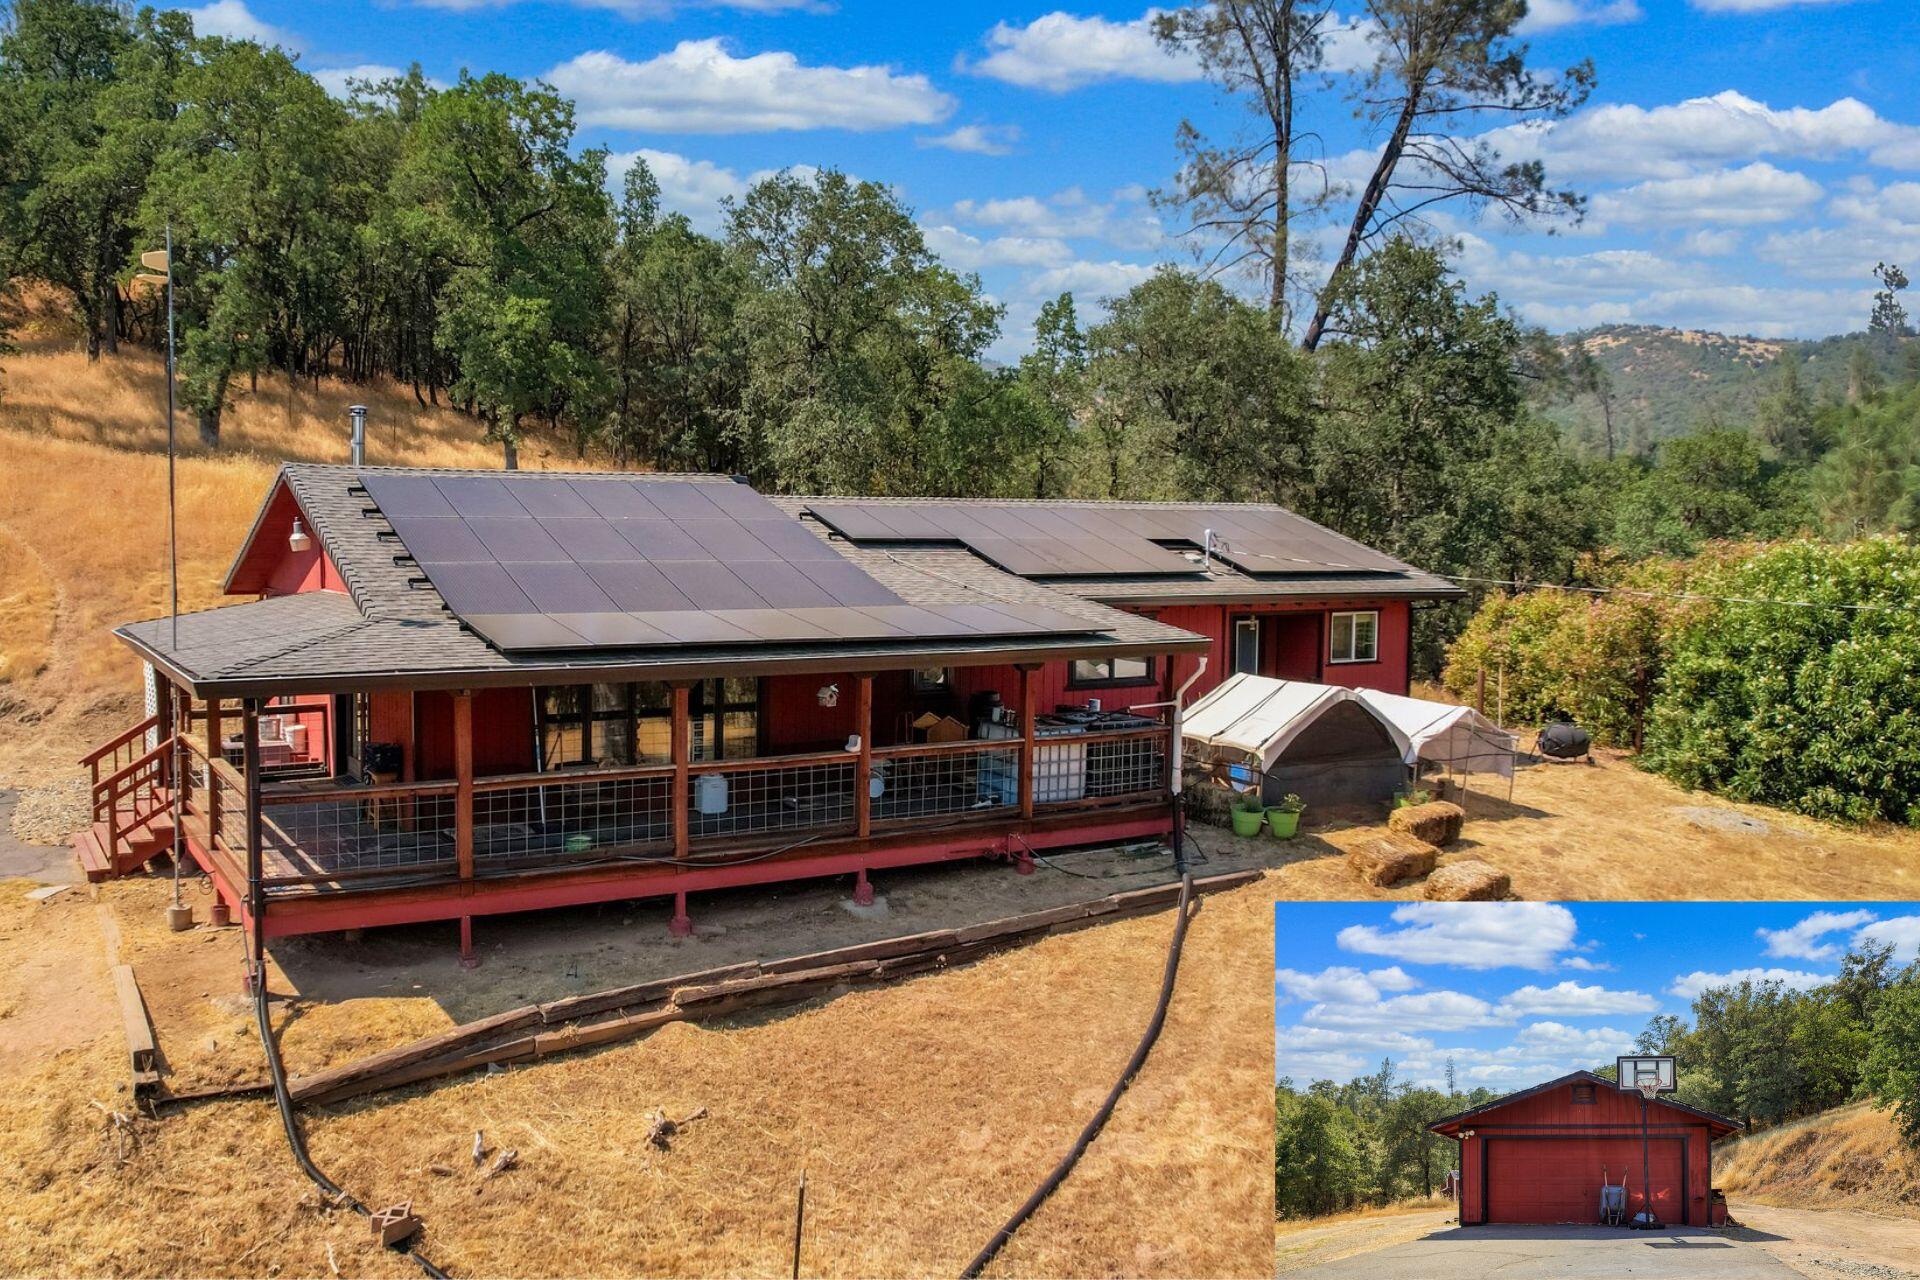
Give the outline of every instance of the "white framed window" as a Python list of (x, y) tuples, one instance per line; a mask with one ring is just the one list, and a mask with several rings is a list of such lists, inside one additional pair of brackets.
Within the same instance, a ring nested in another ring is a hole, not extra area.
[(1342, 611), (1329, 614), (1329, 663), (1378, 662), (1378, 611)]

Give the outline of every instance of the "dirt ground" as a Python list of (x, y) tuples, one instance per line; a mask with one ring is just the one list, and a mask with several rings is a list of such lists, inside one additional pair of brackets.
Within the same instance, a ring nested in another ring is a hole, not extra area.
[[(411, 1198), (428, 1223), (427, 1252), (454, 1275), (787, 1274), (795, 1185), (808, 1178), (807, 1275), (955, 1273), (1060, 1155), (1124, 1062), (1153, 1004), (1172, 918), (1165, 913), (1070, 934), (956, 970), (717, 1027), (674, 1026), (630, 1045), (309, 1112), (307, 1130), (319, 1165), (376, 1205)], [(0, 1273), (21, 1274), (412, 1275), (409, 1263), (370, 1247), (359, 1219), (323, 1210), (288, 1156), (268, 1101), (230, 1100), (120, 1127), (109, 1113), (132, 1115), (103, 949), (107, 935), (141, 974), (168, 1069), (182, 1078), (252, 1078), (261, 1067), (238, 993), (240, 943), (233, 930), (163, 931), (164, 880), (127, 880), (30, 904), (19, 881), (0, 893), (6, 952), (40, 951), (43, 969), (18, 980), (41, 1003), (0, 1020), (0, 1026), (62, 1002), (72, 1017), (43, 1033), (0, 1105), (0, 1193), (11, 1229), (0, 1240)], [(1271, 888), (1259, 884), (1206, 899), (1195, 923), (1162, 1042), (1080, 1169), (996, 1263), (993, 1274), (1249, 1275), (1263, 1272), (1271, 1242)], [(1110, 856), (1108, 865), (1072, 864), (1100, 881), (982, 867), (887, 877), (887, 918), (860, 920), (838, 905), (846, 890), (829, 885), (700, 909), (706, 936), (667, 944), (659, 907), (636, 910), (633, 926), (554, 919), (483, 924), (487, 962), (469, 974), (457, 969), (451, 936), (369, 936), (357, 965), (322, 964), (327, 943), (279, 949), (277, 1020), (295, 1070), (427, 1032), (481, 1009), (764, 953), (773, 914), (820, 946), (1004, 913), (999, 886), (1032, 905), (1100, 894), (1165, 875)], [(467, 1156), (474, 1130), (520, 1152), (521, 1168), (481, 1185)], [(650, 1113), (684, 1114), (709, 1108), (664, 1154), (643, 1142)]]
[[(1462, 839), (1444, 852), (1441, 862), (1480, 858), (1511, 874), (1514, 896), (1530, 900), (1790, 899), (1897, 900), (1920, 898), (1920, 831), (1900, 828), (1848, 829), (1676, 787), (1664, 779), (1641, 771), (1617, 753), (1597, 752), (1594, 764), (1538, 764), (1518, 770), (1509, 802), (1505, 780), (1476, 778), (1464, 801), (1468, 816)], [(1356, 880), (1343, 864), (1344, 853), (1380, 830), (1376, 823), (1316, 824), (1309, 813), (1306, 837), (1293, 843), (1275, 880), (1282, 899), (1419, 898), (1421, 880), (1381, 891)], [(1204, 840), (1210, 849), (1232, 841), (1232, 835), (1211, 830)]]
[(1743, 1226), (1735, 1235), (1751, 1240), (1811, 1280), (1916, 1280), (1920, 1275), (1920, 1219), (1837, 1209), (1813, 1209), (1766, 1206), (1736, 1200), (1729, 1203), (1733, 1215)]

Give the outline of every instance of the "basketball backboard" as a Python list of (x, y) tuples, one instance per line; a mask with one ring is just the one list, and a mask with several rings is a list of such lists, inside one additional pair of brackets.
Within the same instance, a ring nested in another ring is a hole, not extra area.
[(1657, 1093), (1671, 1093), (1677, 1090), (1677, 1061), (1673, 1056), (1659, 1055), (1624, 1055), (1617, 1058), (1618, 1088), (1624, 1092), (1640, 1092), (1644, 1084), (1653, 1083)]

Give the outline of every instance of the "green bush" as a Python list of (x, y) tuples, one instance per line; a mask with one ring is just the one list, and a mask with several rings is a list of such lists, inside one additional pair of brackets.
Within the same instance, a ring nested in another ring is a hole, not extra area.
[(1511, 725), (1539, 725), (1557, 711), (1567, 712), (1604, 745), (1633, 746), (1635, 727), (1651, 700), (1655, 683), (1666, 661), (1666, 643), (1678, 619), (1699, 608), (1667, 597), (1686, 586), (1690, 569), (1687, 563), (1661, 560), (1625, 566), (1590, 558), (1580, 564), (1580, 576), (1593, 584), (1651, 593), (1647, 596), (1540, 590), (1516, 596), (1495, 595), (1486, 602), (1450, 648), (1442, 682), (1453, 697), (1472, 700), (1482, 671), (1486, 673), (1489, 711)]
[(1722, 603), (1697, 612), (1676, 628), (1648, 730), (1644, 764), (1679, 783), (1827, 818), (1849, 821), (1889, 820), (1920, 826), (1920, 546), (1884, 536), (1841, 545), (1802, 541), (1775, 546), (1737, 562), (1710, 565), (1694, 576), (1693, 591), (1758, 602), (1788, 600), (1874, 608), (1804, 608), (1765, 603)]

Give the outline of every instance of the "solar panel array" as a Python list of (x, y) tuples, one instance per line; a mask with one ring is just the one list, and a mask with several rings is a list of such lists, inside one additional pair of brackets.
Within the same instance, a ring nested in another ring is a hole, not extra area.
[(1399, 562), (1291, 513), (1275, 509), (1104, 504), (1100, 506), (978, 503), (913, 505), (837, 502), (810, 505), (809, 513), (854, 542), (960, 543), (996, 566), (1023, 577), (1158, 576), (1199, 574), (1203, 566), (1166, 543), (1201, 549), (1211, 529), (1215, 556), (1245, 573), (1256, 575), (1406, 571)]
[(1082, 633), (1097, 629), (1076, 615), (1045, 607), (997, 603), (916, 606), (908, 603), (747, 486), (734, 483), (524, 475), (496, 476), (365, 474), (361, 483), (429, 582), (461, 621), (503, 650), (642, 647), (773, 642), (790, 643)]

